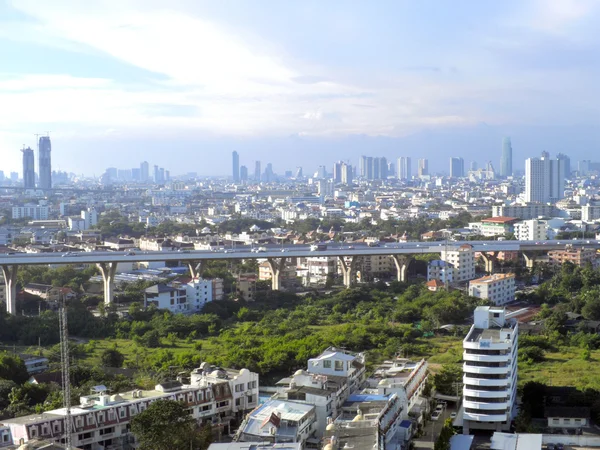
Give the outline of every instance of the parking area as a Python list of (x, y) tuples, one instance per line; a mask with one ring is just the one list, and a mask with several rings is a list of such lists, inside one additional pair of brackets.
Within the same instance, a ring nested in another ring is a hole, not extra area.
[(413, 440), (415, 450), (426, 449), (433, 449), (438, 436), (443, 425), (447, 418), (451, 417), (451, 415), (456, 413), (456, 409), (452, 403), (447, 403), (435, 420), (433, 417), (436, 417), (435, 411), (432, 415), (432, 419), (427, 422), (425, 426), (423, 435), (419, 438)]

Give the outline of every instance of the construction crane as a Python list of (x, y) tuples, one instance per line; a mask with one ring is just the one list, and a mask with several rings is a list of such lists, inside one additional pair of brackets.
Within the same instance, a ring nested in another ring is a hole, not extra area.
[(61, 362), (62, 377), (63, 397), (63, 405), (65, 410), (64, 427), (64, 438), (66, 449), (72, 450), (71, 439), (72, 427), (71, 404), (70, 375), (69, 346), (68, 335), (67, 312), (66, 298), (63, 296), (59, 312), (60, 340)]

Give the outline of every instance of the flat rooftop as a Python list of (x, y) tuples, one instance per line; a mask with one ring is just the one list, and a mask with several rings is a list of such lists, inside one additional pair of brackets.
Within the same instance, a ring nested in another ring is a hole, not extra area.
[(466, 342), (479, 342), (482, 340), (490, 340), (494, 343), (503, 343), (507, 340), (502, 337), (505, 333), (509, 333), (509, 334), (513, 332), (513, 328), (507, 327), (501, 328), (489, 328), (491, 329), (473, 328), (470, 332), (465, 339)]

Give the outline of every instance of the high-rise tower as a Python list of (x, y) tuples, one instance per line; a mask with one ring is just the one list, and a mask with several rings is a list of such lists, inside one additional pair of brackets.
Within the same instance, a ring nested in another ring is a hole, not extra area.
[(233, 151), (232, 154), (232, 174), (234, 183), (236, 183), (240, 181), (239, 157), (239, 155), (237, 151)]
[(459, 157), (451, 157), (450, 160), (450, 177), (453, 178), (457, 178), (464, 177), (464, 162), (463, 158)]
[(526, 161), (526, 171), (525, 180), (526, 184), (525, 193), (526, 202), (544, 203), (555, 202), (564, 198), (565, 176), (565, 159), (550, 159), (548, 152), (543, 152), (541, 158), (528, 158)]
[(38, 159), (39, 181), (39, 188), (44, 190), (52, 188), (51, 169), (51, 142), (49, 136), (40, 136), (38, 144)]
[(23, 156), (23, 173), (24, 189), (35, 189), (35, 175), (34, 152), (30, 147), (21, 149)]
[(399, 157), (397, 163), (397, 175), (398, 179), (403, 180), (410, 180), (412, 176), (411, 173), (411, 157)]
[(503, 140), (500, 167), (500, 175), (503, 177), (507, 177), (512, 176), (513, 172), (512, 165), (512, 148), (511, 141), (509, 137), (505, 137)]
[(142, 182), (146, 182), (148, 181), (150, 177), (149, 172), (149, 164), (147, 161), (143, 161), (140, 165), (140, 177)]
[(260, 182), (261, 180), (261, 173), (262, 175), (261, 168), (261, 163), (260, 161), (256, 161), (255, 164), (254, 179), (256, 182)]
[(420, 177), (429, 175), (428, 164), (428, 159), (418, 159), (418, 176)]

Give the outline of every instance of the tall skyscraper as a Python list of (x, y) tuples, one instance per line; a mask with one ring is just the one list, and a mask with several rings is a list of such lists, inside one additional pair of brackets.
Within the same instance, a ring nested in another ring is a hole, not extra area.
[(353, 170), (351, 165), (343, 162), (341, 164), (341, 183), (349, 185), (353, 183)]
[(267, 163), (263, 176), (263, 180), (267, 182), (271, 182), (274, 181), (274, 174), (272, 166), (272, 163)]
[(301, 166), (299, 166), (296, 168), (296, 172), (295, 177), (297, 179), (302, 179), (303, 177), (303, 170)]
[(51, 142), (49, 136), (40, 136), (38, 143), (38, 159), (39, 181), (39, 188), (44, 190), (52, 188), (51, 151)]
[(23, 153), (23, 173), (24, 189), (35, 189), (35, 174), (34, 151), (29, 147), (21, 150)]
[(471, 161), (470, 166), (470, 171), (476, 171), (477, 169), (477, 162), (475, 161)]
[(412, 178), (411, 169), (411, 157), (399, 157), (397, 163), (397, 169), (398, 171), (397, 175), (398, 179), (403, 180), (409, 180)]
[(360, 163), (360, 176), (365, 179), (370, 180), (374, 179), (374, 158), (366, 156), (361, 156)]
[(548, 152), (543, 152), (541, 158), (528, 158), (526, 161), (525, 179), (526, 183), (525, 192), (525, 198), (527, 202), (538, 203), (543, 203), (556, 202), (564, 197), (565, 175), (565, 159), (550, 159)]
[(463, 158), (457, 157), (451, 157), (450, 160), (450, 177), (453, 178), (459, 178), (464, 176), (464, 162)]
[(503, 177), (507, 177), (512, 176), (513, 172), (512, 163), (512, 150), (511, 141), (509, 137), (505, 137), (503, 140), (500, 167), (500, 175)]
[(571, 173), (570, 158), (566, 155), (562, 153), (558, 153), (556, 158), (563, 161), (564, 171), (564, 176), (566, 179), (570, 179)]
[(148, 181), (150, 177), (149, 172), (149, 164), (147, 161), (143, 161), (140, 165), (140, 177), (141, 177), (140, 181), (144, 182)]
[(342, 181), (342, 167), (343, 161), (339, 161), (333, 164), (333, 179), (334, 183), (341, 183)]
[(387, 179), (388, 175), (388, 168), (387, 159), (384, 157), (376, 157), (372, 159), (373, 173), (372, 179), (376, 179), (381, 180)]
[(262, 175), (261, 167), (261, 163), (260, 161), (256, 161), (255, 164), (254, 179), (256, 182), (260, 182), (261, 180), (261, 173)]
[(232, 170), (233, 182), (236, 183), (240, 181), (239, 157), (239, 155), (237, 151), (233, 151), (232, 154)]
[(418, 176), (420, 177), (429, 175), (428, 166), (428, 160), (423, 158), (418, 160)]
[(248, 180), (248, 168), (244, 165), (243, 164), (240, 168), (240, 181), (245, 182)]

